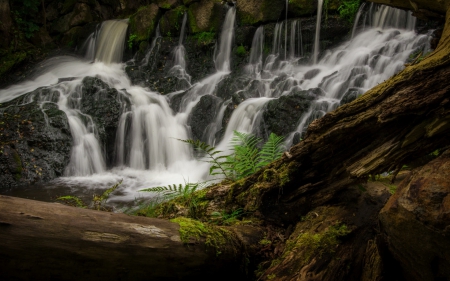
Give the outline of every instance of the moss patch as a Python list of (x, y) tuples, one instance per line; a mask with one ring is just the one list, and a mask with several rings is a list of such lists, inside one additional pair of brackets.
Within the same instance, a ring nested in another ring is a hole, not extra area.
[(216, 254), (219, 255), (226, 245), (235, 245), (236, 241), (234, 235), (229, 231), (221, 227), (214, 226), (192, 219), (179, 217), (171, 220), (171, 221), (180, 225), (180, 236), (181, 240), (185, 243), (195, 243), (203, 239), (205, 240), (205, 245), (213, 248), (216, 250)]

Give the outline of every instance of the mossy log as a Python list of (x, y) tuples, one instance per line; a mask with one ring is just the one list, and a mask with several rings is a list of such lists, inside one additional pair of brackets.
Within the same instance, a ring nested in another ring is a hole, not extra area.
[(450, 84), (447, 79), (450, 75), (450, 20), (447, 20), (442, 39), (437, 49), (419, 64), (408, 66), (397, 75), (370, 90), (364, 95), (350, 104), (345, 105), (315, 121), (309, 126), (306, 136), (302, 142), (295, 146), (279, 160), (241, 182), (227, 186), (230, 192), (221, 192), (226, 195), (225, 201), (243, 208), (247, 211), (260, 211), (265, 219), (277, 224), (288, 225), (296, 222), (309, 211), (332, 200), (339, 191), (349, 186), (367, 181), (368, 176), (396, 170), (403, 165), (425, 156), (437, 149), (444, 148), (450, 144)]
[[(221, 280), (244, 279), (246, 250), (244, 246), (260, 239), (260, 233), (257, 229), (246, 227), (224, 230), (228, 232), (221, 242), (204, 239), (201, 234), (193, 237), (180, 237), (180, 230), (184, 225), (164, 220), (130, 216), (71, 207), (55, 203), (47, 203), (5, 196), (0, 196), (0, 264), (1, 280), (157, 280), (196, 280)], [(181, 234), (186, 236), (186, 230)]]

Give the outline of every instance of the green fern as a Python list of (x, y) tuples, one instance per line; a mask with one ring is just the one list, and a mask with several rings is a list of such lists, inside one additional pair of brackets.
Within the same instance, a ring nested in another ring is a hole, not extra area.
[(232, 179), (232, 171), (230, 168), (229, 155), (220, 155), (223, 151), (216, 150), (216, 148), (209, 145), (199, 140), (184, 140), (178, 139), (181, 141), (190, 144), (196, 150), (201, 153), (205, 155), (206, 160), (203, 161), (211, 164), (210, 171), (209, 169), (209, 174), (213, 176), (216, 175), (222, 175), (226, 179)]
[(284, 144), (284, 138), (273, 133), (271, 133), (267, 141), (263, 146), (260, 152), (259, 151), (258, 159), (259, 163), (258, 164), (258, 168), (259, 168), (263, 167), (277, 159), (281, 157), (285, 149)]
[(186, 198), (188, 197), (197, 190), (204, 188), (206, 185), (205, 181), (202, 183), (190, 183), (180, 184), (178, 185), (174, 184), (166, 186), (159, 186), (140, 190), (140, 191), (145, 192), (153, 192), (162, 193), (165, 198), (166, 196), (166, 199), (172, 199), (170, 198), (181, 197), (179, 196)]
[(256, 137), (253, 135), (240, 132), (234, 130), (234, 135), (230, 143), (235, 153), (230, 157), (228, 157), (229, 163), (230, 168), (234, 171), (236, 179), (240, 179), (248, 176), (254, 173), (258, 170), (258, 160), (259, 150), (257, 146), (261, 141), (261, 139)]
[(82, 208), (87, 208), (87, 207), (84, 203), (80, 198), (76, 196), (72, 196), (68, 195), (69, 196), (64, 196), (56, 198), (56, 200), (60, 200), (65, 202), (67, 205)]

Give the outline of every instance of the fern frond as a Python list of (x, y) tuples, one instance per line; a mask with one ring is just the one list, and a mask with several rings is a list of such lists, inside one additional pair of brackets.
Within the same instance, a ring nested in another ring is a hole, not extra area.
[(258, 155), (258, 168), (260, 168), (267, 165), (268, 164), (281, 157), (285, 149), (284, 144), (284, 138), (273, 133), (271, 133), (267, 141), (263, 146), (261, 150)]
[(99, 201), (101, 201), (102, 202), (107, 200), (110, 194), (114, 191), (122, 184), (123, 180), (122, 178), (121, 180), (112, 187), (108, 189), (99, 197)]
[(200, 152), (204, 153), (204, 158), (206, 158), (205, 162), (209, 163), (212, 165), (210, 169), (210, 175), (223, 175), (227, 179), (231, 179), (230, 175), (227, 171), (226, 162), (228, 155), (223, 155), (219, 156), (219, 154), (223, 153), (222, 151), (218, 150), (214, 147), (207, 144), (199, 140), (189, 140), (191, 139), (186, 140), (178, 139), (181, 141), (190, 144), (196, 150)]
[(240, 132), (234, 130), (234, 135), (231, 141), (234, 151), (234, 158), (229, 158), (229, 162), (231, 163), (231, 167), (235, 172), (237, 180), (238, 179), (246, 177), (252, 174), (257, 171), (258, 167), (258, 150), (257, 146), (261, 139), (253, 135)]

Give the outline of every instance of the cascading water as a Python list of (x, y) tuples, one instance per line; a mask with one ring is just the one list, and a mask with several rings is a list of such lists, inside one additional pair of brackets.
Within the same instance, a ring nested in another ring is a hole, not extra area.
[[(119, 194), (114, 195), (117, 200), (131, 200), (142, 195), (136, 191), (146, 187), (204, 180), (208, 171), (208, 165), (193, 159), (193, 153), (189, 146), (177, 140), (191, 138), (188, 122), (193, 109), (203, 96), (215, 94), (216, 87), (223, 78), (231, 73), (230, 61), (236, 12), (233, 6), (227, 13), (215, 59), (216, 72), (193, 85), (188, 91), (172, 93), (166, 96), (132, 84), (124, 72), (124, 64), (119, 63), (125, 38), (126, 21), (105, 22), (87, 45), (88, 53), (85, 61), (72, 57), (58, 57), (48, 60), (34, 79), (0, 91), (0, 102), (5, 102), (41, 87), (52, 90), (58, 97), (57, 104), (68, 116), (74, 141), (71, 160), (66, 170), (67, 176), (56, 180), (60, 184), (74, 186), (93, 186), (105, 188), (123, 179)], [(264, 59), (264, 27), (259, 27), (254, 36), (249, 62), (244, 75), (249, 83), (238, 92), (253, 91), (253, 97), (242, 102), (233, 112), (224, 133), (223, 140), (218, 144), (219, 150), (225, 151), (234, 130), (258, 134), (267, 103), (306, 89), (312, 100), (306, 110), (298, 116), (297, 128), (287, 138), (287, 145), (293, 144), (296, 135), (303, 134), (309, 123), (337, 107), (348, 96), (358, 96), (402, 69), (410, 54), (419, 50), (427, 52), (427, 36), (414, 34), (413, 27), (414, 21), (410, 14), (382, 6), (371, 6), (366, 17), (373, 27), (355, 35), (353, 39), (330, 51), (323, 51), (319, 62), (319, 34), (314, 45), (313, 65), (299, 65), (299, 57), (303, 56), (301, 21), (291, 21), (290, 38), (286, 36), (288, 21), (278, 23), (275, 27), (271, 54)], [(87, 76), (98, 77), (111, 88), (120, 89), (118, 94), (131, 100), (130, 108), (124, 107), (117, 129), (115, 144), (115, 168), (106, 170), (104, 150), (100, 144), (97, 130), (91, 117), (80, 111), (80, 102), (83, 98), (82, 79)], [(221, 127), (225, 110), (231, 99), (218, 103), (216, 115), (204, 131), (205, 140), (211, 145), (218, 141), (215, 136)], [(185, 55), (178, 47), (182, 47), (186, 19), (185, 15), (175, 58), (175, 65), (184, 70), (186, 66)], [(169, 101), (179, 94), (183, 95), (178, 113), (174, 113), (169, 106)], [(41, 102), (54, 102), (54, 98), (39, 96)], [(320, 10), (316, 32), (320, 32)], [(283, 40), (283, 26), (285, 26), (285, 40)], [(155, 35), (152, 46), (160, 35)], [(147, 63), (150, 58), (146, 57), (142, 63)], [(318, 9), (324, 3), (320, 0)]]
[(185, 32), (185, 28), (187, 20), (187, 13), (185, 13), (183, 17), (183, 20), (180, 34), (178, 46), (175, 48), (174, 53), (174, 66), (170, 69), (168, 74), (171, 76), (175, 77), (178, 79), (186, 82), (187, 87), (191, 86), (190, 81), (191, 83), (191, 79), (190, 75), (186, 72), (186, 62), (185, 58), (186, 54), (185, 48), (183, 45), (184, 38)]
[(319, 43), (320, 45), (320, 36), (321, 24), (322, 12), (323, 4), (323, 0), (318, 0), (317, 18), (316, 29), (314, 46), (313, 59), (313, 64), (316, 64), (317, 62), (320, 48)]

